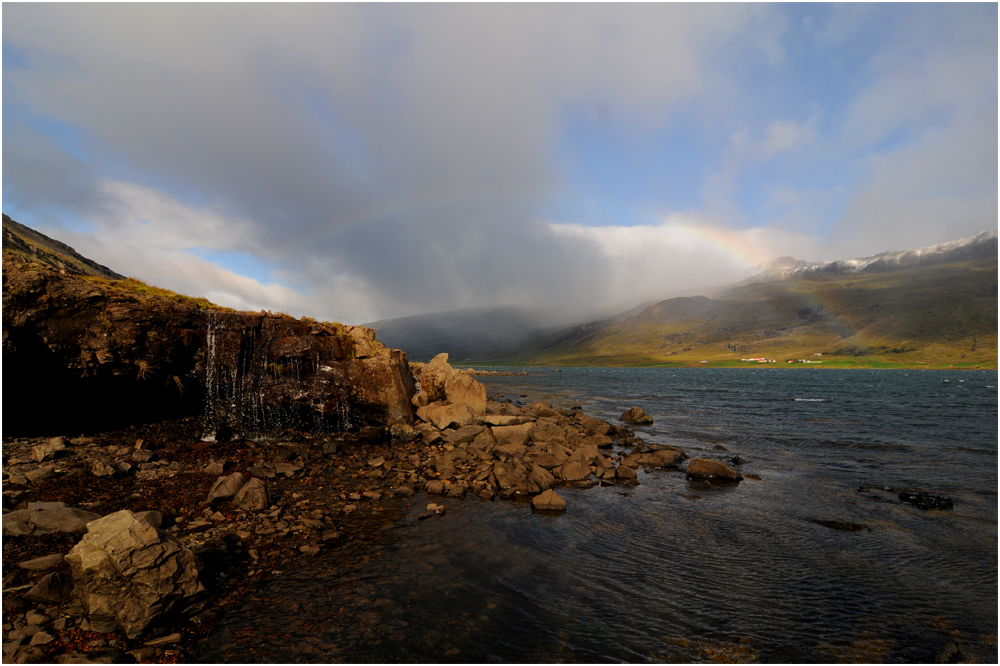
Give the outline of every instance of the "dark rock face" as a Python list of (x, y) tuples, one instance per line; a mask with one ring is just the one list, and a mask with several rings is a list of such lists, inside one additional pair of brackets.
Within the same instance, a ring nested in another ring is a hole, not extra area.
[[(371, 426), (381, 429), (394, 424), (412, 424), (414, 384), (405, 354), (378, 343), (370, 329), (322, 323), (280, 315), (226, 312), (201, 299), (194, 299), (152, 288), (132, 280), (113, 280), (77, 275), (28, 261), (14, 252), (3, 253), (3, 356), (5, 433), (14, 436), (99, 430), (205, 413), (208, 430), (222, 436), (262, 437), (286, 428), (314, 432), (341, 432)], [(40, 419), (40, 406), (52, 405)]]
[(414, 385), (405, 354), (378, 344), (371, 329), (293, 319), (282, 315), (214, 312), (206, 312), (205, 379), (207, 427), (222, 437), (231, 432), (250, 438), (289, 428), (314, 432), (341, 432), (367, 425), (386, 427), (395, 423), (412, 424)]
[(27, 262), (5, 251), (3, 259), (3, 359), (5, 434), (16, 436), (46, 434), (46, 429), (56, 434), (71, 426), (75, 431), (111, 428), (131, 423), (175, 418), (199, 413), (203, 402), (196, 370), (196, 357), (201, 347), (204, 322), (198, 306), (131, 290), (120, 285), (137, 283), (83, 277)]

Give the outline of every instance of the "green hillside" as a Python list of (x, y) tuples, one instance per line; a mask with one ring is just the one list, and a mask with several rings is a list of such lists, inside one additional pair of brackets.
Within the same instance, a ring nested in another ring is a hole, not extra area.
[(700, 296), (664, 300), (625, 320), (609, 324), (577, 327), (531, 341), (510, 358), (511, 362), (571, 365), (630, 365), (673, 364), (748, 365), (739, 359), (754, 357), (773, 358), (784, 365), (788, 359), (805, 359), (835, 367), (872, 366), (997, 367), (997, 262), (996, 258), (879, 273), (844, 275), (818, 274), (736, 286), (707, 298)]

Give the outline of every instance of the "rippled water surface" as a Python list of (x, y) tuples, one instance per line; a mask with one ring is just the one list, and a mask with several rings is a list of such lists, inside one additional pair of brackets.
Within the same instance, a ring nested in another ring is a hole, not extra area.
[[(239, 608), (230, 609), (213, 637), (209, 658), (245, 661), (514, 662), (585, 661), (930, 661), (948, 639), (960, 644), (962, 660), (997, 662), (997, 372), (648, 368), (538, 370), (521, 377), (482, 377), (492, 395), (524, 402), (542, 399), (611, 420), (636, 404), (656, 419), (652, 427), (636, 429), (648, 442), (678, 444), (693, 457), (742, 458), (741, 472), (760, 476), (722, 490), (692, 487), (679, 471), (640, 472), (641, 486), (558, 490), (569, 502), (565, 516), (533, 515), (525, 503), (436, 500), (448, 506), (447, 515), (417, 522), (427, 498), (419, 494), (385, 533), (380, 552), (342, 562), (329, 553), (269, 581)], [(902, 489), (950, 495), (955, 505), (952, 511), (921, 511), (896, 499)], [(862, 527), (854, 531), (832, 529), (815, 521), (836, 521)]]

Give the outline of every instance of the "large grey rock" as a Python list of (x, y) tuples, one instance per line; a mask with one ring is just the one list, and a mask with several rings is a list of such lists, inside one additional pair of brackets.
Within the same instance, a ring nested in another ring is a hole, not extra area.
[(59, 532), (81, 534), (85, 532), (87, 523), (102, 517), (97, 514), (70, 507), (60, 502), (54, 503), (31, 503), (28, 508), (3, 515), (3, 534), (8, 535), (47, 534)]
[(244, 486), (246, 482), (242, 473), (236, 472), (230, 475), (219, 477), (213, 485), (208, 494), (208, 501), (210, 502), (222, 499), (228, 499), (234, 497)]
[(260, 478), (253, 478), (240, 489), (234, 497), (233, 501), (236, 506), (246, 511), (260, 511), (270, 507), (270, 496), (269, 491), (265, 483)]
[(90, 523), (87, 533), (66, 557), (72, 569), (77, 594), (90, 615), (91, 626), (97, 631), (105, 632), (118, 629), (131, 639), (137, 638), (154, 619), (172, 610), (178, 610), (188, 604), (204, 589), (199, 581), (194, 554), (177, 539), (137, 518), (131, 511), (123, 510)]

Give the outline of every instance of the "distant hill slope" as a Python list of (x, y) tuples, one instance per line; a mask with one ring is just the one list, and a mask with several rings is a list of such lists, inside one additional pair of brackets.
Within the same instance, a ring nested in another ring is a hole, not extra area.
[(510, 354), (541, 329), (540, 321), (531, 312), (514, 307), (475, 308), (386, 320), (365, 324), (376, 331), (378, 339), (386, 345), (403, 350), (411, 360), (425, 361), (442, 352), (448, 352), (452, 361), (490, 361)]
[(800, 359), (823, 353), (827, 362), (861, 357), (882, 363), (957, 363), (997, 365), (997, 259), (995, 250), (991, 258), (891, 270), (843, 274), (822, 271), (739, 285), (711, 297), (688, 297), (665, 300), (612, 325), (575, 327), (531, 341), (507, 359), (512, 362), (593, 365), (628, 365), (733, 361), (756, 356)]
[(2, 217), (3, 235), (3, 250), (16, 253), (31, 261), (76, 274), (100, 277), (115, 280), (121, 280), (125, 277), (100, 264), (80, 255), (71, 247), (14, 221), (4, 213)]

